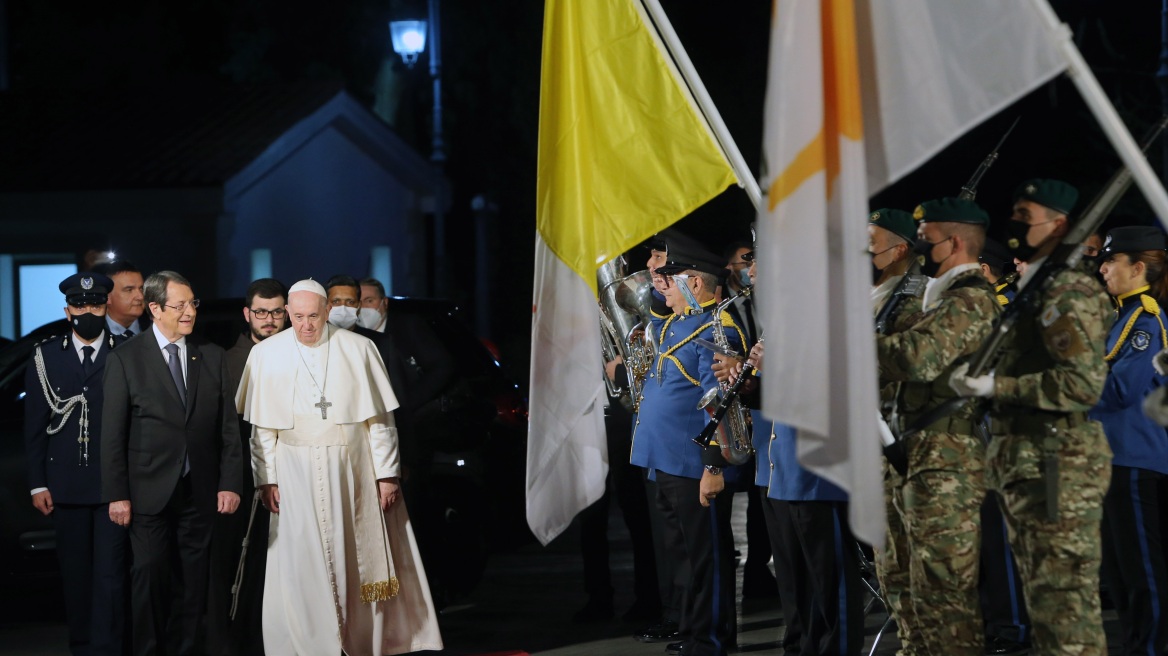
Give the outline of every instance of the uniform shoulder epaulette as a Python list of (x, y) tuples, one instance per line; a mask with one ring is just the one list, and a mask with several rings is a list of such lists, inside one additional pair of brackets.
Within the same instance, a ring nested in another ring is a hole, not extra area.
[(1146, 294), (1141, 294), (1141, 301), (1143, 309), (1149, 313), (1155, 315), (1159, 315), (1161, 310), (1157, 301), (1152, 297)]

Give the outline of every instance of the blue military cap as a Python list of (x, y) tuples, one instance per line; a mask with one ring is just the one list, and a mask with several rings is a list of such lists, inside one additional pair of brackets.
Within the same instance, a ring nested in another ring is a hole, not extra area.
[(114, 287), (113, 281), (105, 275), (92, 272), (78, 272), (68, 277), (59, 284), (59, 289), (65, 295), (67, 304), (78, 306), (93, 304), (103, 304), (107, 302), (108, 294)]

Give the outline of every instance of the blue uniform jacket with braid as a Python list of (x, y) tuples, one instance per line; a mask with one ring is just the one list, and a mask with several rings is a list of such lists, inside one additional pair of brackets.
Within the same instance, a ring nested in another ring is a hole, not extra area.
[(1168, 382), (1167, 378), (1156, 373), (1152, 364), (1154, 356), (1165, 347), (1165, 329), (1159, 305), (1146, 293), (1146, 287), (1116, 299), (1119, 305), (1117, 321), (1110, 330), (1107, 341), (1107, 357), (1109, 370), (1101, 398), (1089, 416), (1102, 424), (1113, 453), (1113, 464), (1146, 469), (1168, 474), (1168, 436), (1164, 429), (1146, 416), (1142, 409), (1143, 400), (1152, 391)]
[[(713, 352), (697, 343), (698, 338), (713, 341), (713, 316), (710, 310), (715, 303), (711, 301), (703, 305), (704, 313), (690, 316), (671, 315), (667, 318), (654, 317), (651, 326), (658, 340), (658, 356), (644, 383), (644, 392), (634, 430), (631, 458), (632, 464), (678, 476), (700, 479), (703, 471), (701, 448), (692, 441), (702, 430), (708, 419), (706, 411), (696, 408), (706, 389), (719, 385), (712, 371)], [(744, 336), (727, 312), (723, 312), (720, 318), (732, 349), (742, 352)], [(727, 484), (734, 481), (736, 468), (728, 468), (726, 472)]]

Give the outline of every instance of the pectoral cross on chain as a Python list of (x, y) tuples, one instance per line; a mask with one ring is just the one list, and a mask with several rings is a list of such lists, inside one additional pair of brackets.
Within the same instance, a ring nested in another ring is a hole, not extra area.
[(327, 409), (333, 405), (331, 402), (327, 402), (325, 397), (322, 393), (321, 397), (320, 402), (314, 405), (314, 407), (320, 408), (322, 415), (322, 419), (327, 419)]

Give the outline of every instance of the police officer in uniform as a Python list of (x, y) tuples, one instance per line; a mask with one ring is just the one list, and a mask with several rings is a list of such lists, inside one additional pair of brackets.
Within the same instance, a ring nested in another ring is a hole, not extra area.
[(1103, 502), (1102, 537), (1103, 559), (1102, 573), (1119, 615), (1124, 654), (1163, 654), (1168, 646), (1168, 577), (1165, 568), (1158, 487), (1168, 472), (1168, 441), (1163, 428), (1143, 413), (1143, 401), (1150, 392), (1168, 383), (1168, 377), (1157, 373), (1152, 360), (1168, 343), (1161, 303), (1168, 295), (1168, 279), (1166, 275), (1168, 241), (1158, 227), (1135, 226), (1112, 229), (1099, 253), (1100, 268), (1109, 294), (1115, 299), (1118, 316), (1107, 337), (1105, 358), (1110, 368), (1101, 398), (1089, 416), (1102, 424), (1113, 453), (1111, 483)]
[(26, 372), (25, 434), (28, 477), (34, 507), (53, 518), (62, 577), (71, 653), (122, 655), (126, 624), (129, 545), (127, 530), (110, 521), (107, 503), (101, 503), (100, 464), (100, 432), (102, 412), (102, 379), (106, 357), (119, 341), (106, 330), (106, 302), (113, 281), (100, 274), (85, 272), (72, 275), (58, 285), (67, 302), (65, 313), (73, 331), (64, 337), (50, 337), (37, 346)]
[(896, 508), (906, 539), (892, 540), (908, 544), (911, 603), (917, 624), (912, 629), (924, 653), (981, 656), (984, 638), (977, 591), (980, 520), (979, 511), (984, 495), (984, 441), (974, 431), (979, 420), (973, 403), (967, 403), (952, 415), (935, 417), (933, 411), (955, 396), (947, 383), (950, 373), (975, 352), (989, 334), (1000, 309), (993, 290), (982, 276), (976, 259), (982, 249), (989, 220), (985, 212), (970, 200), (944, 198), (919, 204), (913, 215), (919, 224), (916, 250), (925, 258), (921, 271), (932, 278), (921, 300), (921, 314), (899, 320), (900, 331), (876, 339), (880, 379), (899, 382), (895, 404), (898, 420), (893, 427), (906, 435), (903, 445), (907, 456), (907, 473), (900, 488), (900, 506)]
[[(1108, 369), (1105, 354), (1106, 333), (1112, 319), (1111, 305), (1094, 277), (1079, 268), (1063, 268), (1045, 283), (1034, 311), (1025, 314), (1010, 336), (994, 373), (973, 377), (959, 369), (949, 382), (959, 395), (993, 398), (990, 420), (993, 436), (988, 449), (987, 484), (999, 493), (1022, 580), (1033, 631), (1033, 646), (1039, 654), (1106, 654), (1098, 589), (1101, 560), (1100, 529), (1103, 499), (1109, 483), (1112, 455), (1101, 425), (1087, 416), (1102, 394)], [(1028, 264), (1018, 287), (1022, 290), (1067, 233), (1078, 193), (1072, 186), (1057, 180), (1033, 179), (1018, 186), (1008, 228), (1015, 257)]]
[[(847, 494), (837, 486), (805, 469), (797, 459), (796, 429), (770, 420), (756, 411), (752, 416), (754, 429), (752, 443), (756, 452), (755, 481), (763, 497), (763, 511), (773, 554), (785, 627), (781, 648), (787, 653), (859, 656), (864, 642), (863, 594), (856, 541), (849, 528)], [(749, 361), (757, 367), (758, 375), (745, 380), (743, 401), (753, 408), (760, 408), (764, 344), (760, 342), (751, 349)], [(753, 279), (756, 269), (753, 261), (750, 270)]]
[(631, 463), (649, 469), (657, 487), (656, 503), (663, 517), (665, 556), (689, 575), (679, 625), (680, 642), (670, 644), (666, 650), (691, 656), (722, 655), (737, 642), (729, 497), (720, 502), (716, 493), (726, 485), (726, 477), (719, 468), (703, 468), (702, 449), (691, 441), (703, 429), (708, 415), (696, 406), (706, 390), (718, 384), (712, 370), (713, 352), (697, 344), (696, 339), (714, 340), (714, 321), (721, 322), (732, 348), (741, 351), (744, 337), (727, 312), (716, 318), (709, 313), (717, 303), (716, 289), (725, 270), (725, 261), (685, 235), (673, 234), (669, 240), (668, 262), (656, 271), (665, 277), (664, 297), (674, 314), (652, 326), (657, 332), (658, 358), (646, 381), (634, 430)]

